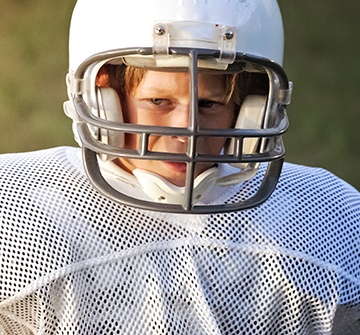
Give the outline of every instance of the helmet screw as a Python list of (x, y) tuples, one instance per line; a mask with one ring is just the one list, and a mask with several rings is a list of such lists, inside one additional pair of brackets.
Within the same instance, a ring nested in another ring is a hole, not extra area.
[(234, 32), (230, 30), (229, 30), (225, 32), (224, 35), (224, 39), (229, 40), (233, 39), (234, 37)]
[(155, 27), (155, 33), (160, 36), (165, 34), (166, 33), (166, 29), (165, 26), (161, 25), (159, 25)]

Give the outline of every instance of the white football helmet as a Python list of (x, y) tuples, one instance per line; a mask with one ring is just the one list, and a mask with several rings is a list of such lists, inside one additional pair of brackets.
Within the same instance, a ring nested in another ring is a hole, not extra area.
[[(70, 56), (70, 66), (67, 78), (69, 101), (64, 104), (65, 113), (73, 119), (75, 138), (82, 147), (84, 166), (89, 178), (98, 190), (111, 199), (120, 203), (144, 209), (176, 213), (214, 213), (241, 210), (259, 205), (271, 195), (280, 175), (284, 153), (282, 137), (288, 126), (288, 122), (285, 108), (290, 102), (292, 88), (281, 66), (284, 46), (282, 19), (276, 0), (134, 0), (125, 2), (117, 0), (78, 0), (71, 20), (69, 52)], [(115, 66), (131, 66), (162, 71), (189, 71), (191, 106), (189, 127), (161, 127), (126, 123), (123, 118), (121, 98), (112, 87), (97, 87), (96, 80), (99, 71), (106, 63)], [(241, 100), (237, 119), (232, 129), (202, 129), (197, 123), (197, 83), (199, 71), (222, 73), (239, 73), (239, 76), (260, 77), (266, 89), (249, 91)], [(112, 162), (118, 157), (185, 162), (187, 167), (185, 186), (181, 187), (173, 185), (159, 175), (148, 171), (136, 169), (132, 174), (122, 170)], [(254, 177), (261, 163), (268, 165), (257, 190), (248, 197), (234, 203), (217, 203), (216, 199), (206, 200), (220, 187), (227, 187), (241, 183)], [(182, 136), (188, 139), (188, 148), (186, 153), (151, 151), (148, 147), (148, 138), (153, 134), (160, 136)], [(208, 155), (197, 152), (196, 143), (200, 137), (213, 137), (227, 138), (227, 145), (218, 155)], [(126, 136), (131, 133), (140, 135), (141, 140), (137, 150), (129, 149), (124, 145)], [(195, 164), (212, 163), (213, 167), (198, 176), (194, 176)]]

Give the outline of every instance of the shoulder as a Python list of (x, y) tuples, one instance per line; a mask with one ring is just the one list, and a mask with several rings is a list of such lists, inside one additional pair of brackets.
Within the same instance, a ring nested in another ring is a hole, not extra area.
[[(85, 178), (81, 168), (81, 161), (79, 155), (79, 149), (68, 147), (60, 147), (38, 151), (21, 153), (4, 154), (0, 155), (0, 213), (2, 228), (0, 232), (0, 238), (3, 248), (2, 261), (0, 265), (0, 280), (14, 268), (23, 270), (12, 273), (12, 281), (19, 280), (19, 285), (32, 280), (42, 271), (47, 271), (47, 267), (56, 267), (57, 258), (51, 256), (49, 250), (56, 250), (63, 236), (61, 228), (63, 224), (68, 223), (69, 215), (66, 211), (70, 204), (65, 202), (71, 192), (77, 188), (71, 185), (78, 185), (80, 180)], [(61, 262), (65, 262), (67, 256), (64, 250)], [(39, 258), (42, 252), (42, 265), (38, 267)], [(21, 279), (22, 273), (27, 273), (26, 278)], [(51, 237), (56, 235), (56, 239)]]
[[(359, 256), (360, 235), (356, 232), (360, 231), (360, 193), (352, 186), (324, 169), (308, 167), (300, 165), (285, 163), (277, 187), (269, 199), (259, 206), (246, 211), (232, 214), (233, 220), (239, 222), (247, 221), (247, 227), (251, 226), (254, 231), (258, 231), (263, 237), (264, 233), (272, 241), (276, 241), (286, 249), (310, 255), (334, 263), (338, 263), (337, 259), (345, 260), (352, 258), (348, 265), (354, 261), (353, 268), (359, 267), (360, 261)], [(255, 185), (256, 180), (250, 182), (249, 188)]]
[(285, 163), (282, 172), (277, 189), (280, 194), (285, 194), (289, 195), (296, 194), (298, 198), (313, 200), (318, 200), (315, 202), (319, 202), (344, 203), (351, 199), (358, 202), (360, 201), (360, 193), (356, 189), (346, 182), (330, 172), (322, 168), (312, 167), (288, 163)]
[(14, 183), (31, 184), (36, 185), (36, 182), (47, 180), (49, 183), (57, 177), (60, 178), (60, 175), (65, 175), (73, 171), (77, 171), (77, 173), (83, 174), (80, 149), (71, 147), (57, 147), (53, 148), (30, 152), (4, 154), (0, 155), (0, 178), (2, 185), (8, 185)]
[[(244, 211), (226, 214), (218, 218), (216, 222), (222, 222), (231, 225), (234, 238), (259, 250), (269, 250), (294, 269), (309, 265), (309, 271), (329, 271), (343, 279), (347, 286), (358, 290), (360, 283), (360, 259), (359, 255), (360, 237), (360, 194), (355, 188), (326, 170), (319, 168), (314, 168), (293, 164), (285, 163), (279, 181), (274, 193), (260, 206)], [(244, 191), (252, 189), (260, 183), (258, 175), (254, 180), (249, 181)]]
[(266, 226), (287, 248), (303, 252), (334, 264), (342, 263), (342, 267), (350, 269), (360, 275), (358, 271), (360, 261), (358, 252), (360, 237), (356, 232), (360, 231), (360, 194), (355, 188), (331, 173), (323, 169), (287, 163), (284, 167), (277, 187), (273, 194), (259, 209), (259, 213), (267, 218)]
[(68, 147), (57, 147), (53, 148), (29, 152), (13, 153), (6, 153), (0, 155), (0, 168), (4, 169), (4, 168), (8, 167), (9, 169), (13, 166), (19, 165), (25, 168), (32, 168), (32, 169), (43, 166), (43, 162), (44, 163), (48, 164), (52, 162), (57, 163), (61, 163), (78, 165), (79, 160), (80, 156), (80, 148)]
[(87, 190), (86, 181), (86, 177), (82, 167), (80, 150), (72, 147), (60, 147), (32, 152), (7, 154), (0, 155), (0, 198), (5, 206), (0, 206), (0, 213), (4, 219), (4, 223), (10, 226), (16, 221), (30, 226), (36, 222), (41, 221), (39, 212), (44, 223), (49, 217), (49, 210), (56, 214), (60, 208), (62, 203), (74, 192), (80, 193), (79, 185), (86, 185), (82, 188)]
[[(283, 169), (279, 182), (274, 193), (269, 200), (267, 205), (276, 207), (280, 214), (285, 215), (290, 215), (293, 219), (298, 216), (300, 222), (315, 222), (325, 224), (325, 222), (336, 224), (343, 222), (360, 225), (360, 193), (353, 187), (327, 170), (320, 168), (316, 168), (293, 164), (285, 163)], [(304, 220), (311, 217), (311, 220)]]
[(0, 194), (5, 199), (23, 199), (28, 198), (33, 200), (35, 195), (41, 198), (51, 190), (55, 194), (61, 189), (70, 189), (72, 185), (76, 185), (82, 180), (86, 179), (81, 160), (81, 151), (79, 148), (67, 147), (58, 147), (54, 148), (30, 152), (4, 154), (0, 155), (0, 181), (2, 186), (0, 190)]

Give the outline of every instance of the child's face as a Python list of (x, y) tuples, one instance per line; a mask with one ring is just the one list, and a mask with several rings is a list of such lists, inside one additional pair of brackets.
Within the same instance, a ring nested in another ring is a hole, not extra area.
[[(189, 87), (189, 73), (147, 71), (139, 86), (127, 95), (122, 107), (128, 122), (136, 124), (175, 127), (188, 127), (189, 123), (190, 98)], [(198, 83), (198, 93), (199, 107), (198, 124), (200, 128), (211, 128), (226, 129), (233, 127), (235, 112), (235, 104), (233, 100), (225, 101), (227, 95), (226, 86), (226, 80), (223, 76), (212, 74), (199, 74)], [(185, 182), (186, 164), (181, 162), (158, 161), (129, 159), (120, 158), (117, 163), (124, 168), (130, 171), (138, 168), (157, 173), (175, 185), (183, 186)], [(188, 142), (187, 137), (151, 135), (149, 139), (149, 150), (157, 152), (186, 153)], [(200, 138), (197, 142), (197, 152), (203, 154), (219, 154), (225, 143), (225, 138), (208, 138)], [(126, 139), (126, 147), (132, 149), (137, 148), (139, 137), (135, 135), (128, 135)], [(195, 171), (195, 176), (212, 166), (208, 164), (197, 164)]]

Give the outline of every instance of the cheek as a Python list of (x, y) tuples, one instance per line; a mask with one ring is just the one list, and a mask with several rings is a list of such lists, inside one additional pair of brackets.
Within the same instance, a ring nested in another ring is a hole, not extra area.
[(225, 145), (226, 141), (226, 138), (218, 137), (202, 137), (197, 140), (197, 152), (201, 154), (206, 154), (215, 155), (219, 154)]
[[(138, 115), (136, 107), (133, 100), (131, 96), (127, 95), (122, 101), (121, 103), (122, 111), (125, 123), (136, 124), (138, 123)], [(139, 136), (135, 134), (127, 133), (125, 136), (125, 148), (130, 149), (137, 149), (139, 140), (138, 139)]]
[(220, 129), (228, 129), (233, 128), (236, 120), (237, 114), (237, 108), (235, 104), (231, 101), (225, 106), (221, 107), (213, 113), (200, 115), (199, 122), (201, 127), (207, 128)]
[[(125, 146), (127, 149), (131, 149), (135, 150), (140, 149), (140, 135), (134, 134), (127, 134), (125, 137)], [(160, 142), (161, 137), (159, 136), (150, 135), (149, 137), (148, 144), (148, 149), (151, 150), (155, 150), (156, 152), (156, 147), (160, 145), (161, 140)]]
[[(224, 147), (227, 141), (227, 137), (220, 137), (222, 136), (217, 137), (213, 136), (214, 137), (202, 137), (198, 138), (197, 144), (198, 150), (202, 153), (215, 154), (219, 154)], [(207, 128), (212, 129), (218, 129), (219, 131), (233, 128), (235, 123), (235, 118), (234, 113), (224, 113), (223, 117), (219, 117), (215, 118), (210, 122), (207, 123)]]
[(122, 111), (124, 117), (124, 121), (127, 123), (136, 124), (138, 123), (138, 109), (135, 102), (133, 97), (130, 95), (126, 95), (124, 99), (123, 99), (121, 103)]

